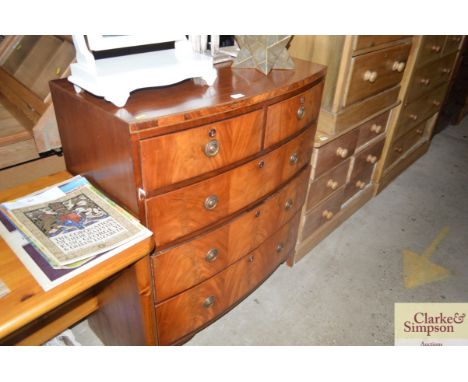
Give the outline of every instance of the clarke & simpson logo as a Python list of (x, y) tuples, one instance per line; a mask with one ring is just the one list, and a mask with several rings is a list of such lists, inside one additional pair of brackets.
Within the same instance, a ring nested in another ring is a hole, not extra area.
[(468, 324), (467, 319), (468, 307), (468, 303), (395, 303), (395, 345), (468, 345)]

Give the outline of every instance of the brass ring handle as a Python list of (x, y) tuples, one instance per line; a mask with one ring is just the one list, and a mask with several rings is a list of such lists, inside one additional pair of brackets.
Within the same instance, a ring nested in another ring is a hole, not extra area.
[(361, 189), (361, 190), (365, 188), (366, 183), (362, 181), (358, 180), (355, 184), (357, 188)]
[(264, 160), (260, 160), (258, 163), (258, 167), (261, 168), (263, 168), (265, 164)]
[(285, 210), (290, 210), (293, 206), (294, 203), (292, 199), (288, 199), (285, 204)]
[(205, 200), (204, 205), (205, 209), (209, 210), (213, 210), (218, 204), (219, 199), (218, 198), (216, 195), (209, 195)]
[(414, 114), (409, 114), (409, 115), (408, 117), (413, 120), (416, 121), (418, 119), (418, 115)]
[(432, 51), (436, 53), (439, 53), (441, 50), (441, 46), (439, 45), (433, 45), (431, 48)]
[(327, 182), (326, 186), (332, 189), (333, 190), (337, 189), (338, 185), (338, 182), (333, 180), (334, 179), (329, 179)]
[(373, 124), (370, 129), (370, 131), (375, 133), (378, 134), (382, 131), (382, 127), (381, 125)]
[(293, 154), (292, 153), (289, 159), (289, 163), (292, 165), (295, 165), (298, 161), (298, 155), (295, 151)]
[(325, 219), (330, 220), (333, 216), (334, 215), (333, 212), (326, 210), (325, 209), (322, 213), (322, 215)]
[(214, 248), (211, 248), (207, 253), (205, 260), (210, 263), (216, 260), (216, 259), (218, 255), (218, 249)]
[(205, 146), (204, 151), (206, 156), (208, 157), (212, 157), (216, 156), (219, 152), (220, 148), (220, 144), (218, 140), (214, 139), (215, 140), (210, 140)]
[(367, 162), (373, 164), (377, 161), (377, 156), (376, 156), (369, 154), (366, 159)]
[(203, 305), (205, 308), (209, 308), (213, 306), (215, 304), (216, 300), (217, 299), (213, 296), (209, 296), (204, 300)]
[(420, 81), (421, 84), (425, 86), (428, 86), (430, 83), (431, 82), (429, 78), (421, 78)]
[(369, 82), (372, 83), (376, 81), (378, 75), (376, 71), (367, 70), (364, 74), (363, 78), (364, 80)]
[(301, 105), (298, 109), (296, 113), (296, 116), (298, 120), (302, 120), (304, 118), (305, 114), (305, 109), (304, 105)]
[(433, 100), (432, 103), (434, 106), (439, 107), (441, 104), (441, 102), (437, 100)]
[(340, 147), (336, 150), (336, 155), (342, 158), (345, 158), (348, 154), (348, 149)]
[(403, 149), (400, 147), (396, 147), (395, 150), (396, 152), (401, 153), (402, 153)]
[(402, 72), (404, 69), (406, 64), (403, 62), (395, 61), (393, 64), (392, 69), (393, 71)]
[(60, 74), (62, 70), (62, 69), (60, 66), (56, 67), (55, 72), (55, 73), (57, 76), (60, 75)]

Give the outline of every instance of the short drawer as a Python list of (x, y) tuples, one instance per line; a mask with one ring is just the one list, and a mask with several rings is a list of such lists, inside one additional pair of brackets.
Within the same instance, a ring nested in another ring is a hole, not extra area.
[(373, 168), (374, 166), (380, 158), (381, 154), (385, 141), (385, 139), (382, 139), (377, 142), (372, 144), (368, 147), (359, 153), (355, 155), (352, 161), (352, 171), (349, 178), (354, 178), (358, 173), (362, 172), (367, 168)]
[(194, 286), (214, 275), (253, 250), (293, 217), (302, 206), (304, 202), (309, 173), (308, 169), (304, 169), (300, 174), (278, 192), (259, 205), (219, 228), (178, 246), (162, 251), (151, 257), (152, 261), (156, 296), (156, 301), (160, 302)]
[(447, 36), (435, 36), (427, 35), (422, 37), (421, 44), (417, 59), (417, 67), (423, 66), (426, 63), (441, 57), (446, 37)]
[(310, 124), (316, 122), (320, 108), (323, 85), (323, 81), (312, 88), (298, 95), (278, 103), (272, 105), (267, 108), (266, 126), (264, 148), (268, 147), (283, 140)]
[(460, 48), (463, 36), (457, 35), (451, 35), (446, 37), (446, 39), (443, 50), (443, 55), (448, 54), (452, 52), (455, 52)]
[(349, 80), (345, 98), (343, 104), (347, 106), (392, 87), (398, 84), (401, 80), (405, 68), (411, 45), (407, 43), (358, 56), (352, 59)]
[(313, 170), (312, 171), (312, 179), (316, 179), (330, 169), (336, 166), (354, 154), (359, 131), (356, 129), (353, 130), (314, 150), (313, 154), (312, 163)]
[(357, 150), (368, 142), (381, 135), (385, 133), (386, 128), (389, 115), (389, 110), (364, 123), (357, 128), (359, 131), (356, 146)]
[(365, 167), (364, 170), (357, 174), (352, 178), (350, 180), (346, 186), (344, 192), (343, 203), (347, 202), (350, 199), (360, 191), (366, 188), (371, 182), (372, 174), (375, 167)]
[(259, 110), (244, 115), (208, 125), (158, 137), (142, 140), (140, 144), (142, 175), (144, 190), (150, 191), (197, 176), (222, 167), (257, 153), (261, 148), (263, 111)]
[(266, 195), (291, 178), (303, 167), (308, 163), (311, 154), (314, 130), (309, 128), (299, 136), (271, 152), (234, 169), (208, 179), (173, 191), (150, 198), (146, 201), (147, 225), (154, 233), (156, 245), (163, 245), (208, 226), (224, 218), (255, 202)]
[(415, 126), (439, 111), (443, 102), (448, 85), (448, 83), (444, 83), (427, 94), (424, 95), (415, 101), (404, 105), (401, 112), (398, 123), (405, 126), (406, 131), (410, 130), (414, 126)]
[(402, 39), (407, 36), (401, 35), (360, 35), (356, 36), (354, 48), (355, 51), (372, 48), (379, 45), (384, 44)]
[(427, 122), (425, 121), (415, 127), (402, 137), (403, 145), (404, 152), (407, 152), (411, 150), (420, 141), (424, 138), (426, 138), (425, 135)]
[(283, 261), (294, 246), (297, 233), (297, 225), (299, 213), (292, 223), (285, 226), (276, 233), (256, 250), (245, 256), (215, 276), (175, 297), (156, 306), (156, 314), (158, 325), (158, 337), (160, 345), (171, 345), (185, 336), (195, 331), (217, 317), (255, 288), (262, 281)]
[(411, 102), (444, 82), (449, 80), (451, 71), (452, 71), (456, 57), (456, 53), (454, 53), (437, 60), (429, 63), (417, 69), (413, 75), (407, 91), (406, 102)]
[(328, 197), (336, 190), (342, 187), (346, 182), (350, 164), (350, 158), (331, 170), (327, 172), (311, 183), (308, 192), (306, 204), (306, 210), (309, 211), (317, 205), (321, 201)]
[(314, 208), (310, 211), (305, 214), (304, 217), (303, 226), (301, 236), (301, 240), (304, 240), (310, 235), (317, 229), (324, 224), (333, 219), (336, 214), (340, 211), (343, 199), (344, 187), (334, 192), (330, 197), (319, 204)]

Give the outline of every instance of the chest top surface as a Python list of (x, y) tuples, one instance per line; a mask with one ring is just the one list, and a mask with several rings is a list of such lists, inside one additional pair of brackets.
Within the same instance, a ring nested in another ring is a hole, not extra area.
[(149, 128), (153, 129), (163, 128), (169, 125), (180, 123), (224, 113), (229, 110), (248, 107), (282, 95), (293, 92), (323, 78), (325, 74), (325, 66), (298, 59), (294, 59), (296, 67), (294, 70), (272, 70), (267, 76), (254, 69), (231, 69), (231, 63), (220, 64), (215, 67), (218, 73), (216, 82), (211, 86), (207, 86), (198, 79), (190, 79), (175, 85), (163, 87), (143, 89), (133, 92), (124, 107), (119, 108), (99, 97), (94, 96), (86, 92), (76, 93), (71, 83), (65, 79), (53, 81), (50, 87), (57, 87), (76, 98), (78, 102), (85, 102), (91, 104), (102, 112), (110, 114), (131, 126), (131, 131), (137, 132)]

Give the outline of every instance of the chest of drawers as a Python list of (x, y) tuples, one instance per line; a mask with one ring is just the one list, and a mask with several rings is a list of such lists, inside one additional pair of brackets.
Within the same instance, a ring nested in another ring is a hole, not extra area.
[(379, 192), (412, 163), (427, 151), (435, 124), (444, 101), (455, 66), (463, 40), (463, 36), (413, 36), (413, 44), (408, 61), (408, 67), (403, 79), (399, 97), (403, 102), (392, 111), (389, 119), (388, 138), (383, 151), (382, 159), (375, 174), (376, 192)]
[(318, 122), (318, 130), (314, 140), (314, 151), (311, 164), (312, 169), (306, 203), (303, 209), (295, 255), (290, 264), (299, 260), (326, 236), (370, 199), (373, 193), (373, 175), (380, 158), (386, 138), (387, 126), (391, 110), (399, 104), (398, 96), (401, 81), (406, 69), (408, 57), (411, 47), (411, 37), (405, 36), (295, 36), (291, 44), (290, 51), (292, 55), (328, 65), (328, 70)]
[(301, 209), (305, 201), (314, 139), (325, 71), (323, 66), (296, 59), (296, 70), (273, 70), (267, 77), (253, 69), (231, 69), (229, 63), (217, 66), (218, 78), (212, 87), (203, 86), (195, 79), (165, 88), (140, 90), (131, 95), (125, 107), (120, 109), (105, 101), (84, 92), (77, 94), (66, 80), (52, 82), (51, 87), (67, 168), (71, 173), (84, 175), (104, 192), (135, 215), (153, 231), (156, 249), (146, 263), (130, 271), (131, 275), (121, 282), (115, 280), (117, 294), (133, 293), (133, 302), (122, 307), (122, 298), (103, 296), (103, 305), (118, 306), (108, 310), (114, 312), (133, 306), (138, 314), (124, 316), (118, 330), (131, 331), (132, 335), (116, 335), (117, 330), (98, 323), (95, 329), (106, 343), (117, 344), (123, 336), (127, 342), (165, 345), (182, 343), (238, 303), (294, 253)]

